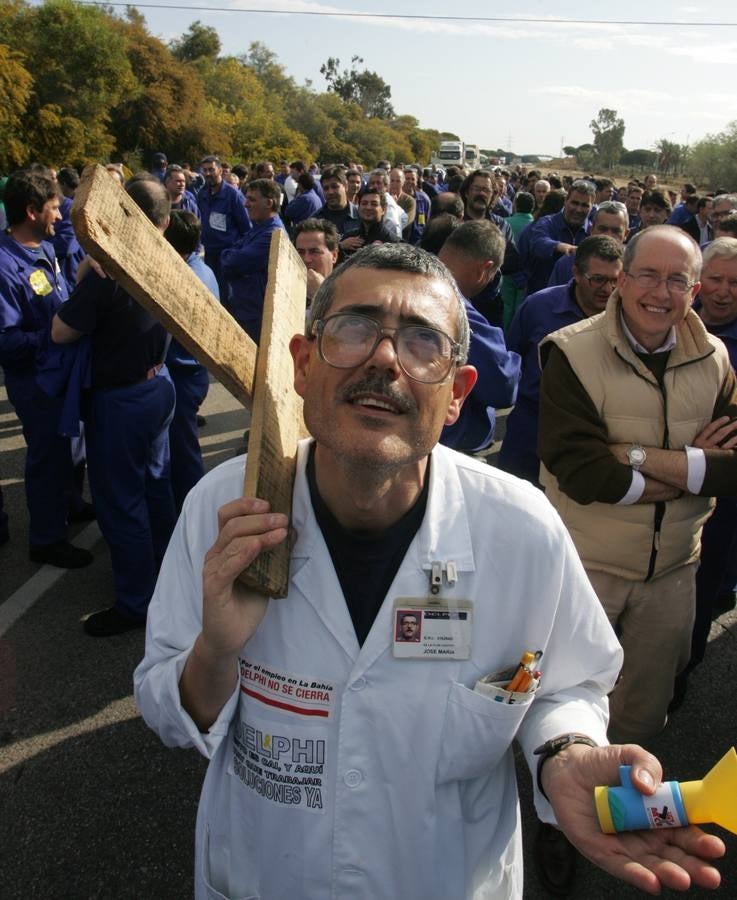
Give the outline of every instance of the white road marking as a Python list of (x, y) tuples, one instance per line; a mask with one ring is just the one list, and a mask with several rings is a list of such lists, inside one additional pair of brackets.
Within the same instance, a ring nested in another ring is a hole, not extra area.
[[(26, 612), (62, 577), (70, 570), (44, 565), (0, 606), (0, 636), (4, 635), (22, 615)], [(102, 535), (97, 522), (92, 522), (74, 538), (74, 545), (90, 551)]]

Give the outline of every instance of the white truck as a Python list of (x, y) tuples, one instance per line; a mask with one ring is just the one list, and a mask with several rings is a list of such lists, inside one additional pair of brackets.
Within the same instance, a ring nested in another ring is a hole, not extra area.
[(442, 141), (438, 150), (431, 157), (430, 164), (442, 167), (444, 169), (451, 165), (464, 166), (464, 144), (460, 141)]
[(481, 157), (479, 147), (473, 144), (465, 144), (464, 155), (464, 164), (468, 170), (474, 170), (481, 167)]

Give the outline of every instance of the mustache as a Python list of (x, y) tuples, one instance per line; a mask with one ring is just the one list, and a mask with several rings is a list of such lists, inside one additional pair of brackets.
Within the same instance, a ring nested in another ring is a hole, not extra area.
[(400, 412), (407, 413), (416, 411), (417, 406), (414, 400), (404, 394), (388, 379), (379, 375), (368, 375), (359, 381), (346, 386), (341, 390), (341, 399), (349, 403), (358, 396), (368, 393), (387, 400), (396, 406)]

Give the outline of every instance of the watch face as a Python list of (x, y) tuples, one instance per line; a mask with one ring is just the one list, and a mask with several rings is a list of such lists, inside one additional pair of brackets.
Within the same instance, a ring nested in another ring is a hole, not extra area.
[(635, 466), (641, 466), (645, 462), (646, 456), (644, 449), (640, 447), (633, 447), (629, 450), (628, 454), (630, 465)]

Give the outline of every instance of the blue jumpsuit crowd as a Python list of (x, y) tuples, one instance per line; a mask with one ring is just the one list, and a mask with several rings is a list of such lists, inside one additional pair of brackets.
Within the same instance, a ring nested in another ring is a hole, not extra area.
[[(208, 372), (116, 283), (94, 271), (85, 272), (77, 286), (77, 270), (83, 256), (70, 219), (71, 198), (62, 199), (53, 239), (28, 248), (7, 233), (0, 236), (0, 356), (8, 397), (20, 421), (27, 447), (25, 481), (32, 558), (40, 549), (66, 543), (67, 523), (86, 516), (79, 477), (83, 472), (72, 453), (83, 441), (94, 511), (110, 547), (118, 622), (134, 628), (143, 623), (163, 554), (186, 494), (204, 473), (196, 417), (208, 390)], [(571, 281), (573, 256), (556, 252), (559, 243), (578, 245), (588, 234), (589, 222), (571, 226), (564, 211), (537, 218), (515, 235), (507, 222), (516, 193), (525, 189), (521, 180), (515, 189), (510, 183), (490, 201), (486, 217), (499, 227), (507, 241), (503, 266), (481, 294), (466, 302), (472, 333), (470, 361), (479, 371), (478, 385), (466, 403), (459, 421), (443, 433), (442, 442), (467, 452), (489, 446), (494, 436), (495, 409), (514, 405), (500, 457), (501, 466), (537, 484), (537, 409), (540, 375), (537, 345), (550, 332), (583, 318)], [(174, 207), (194, 213), (201, 221), (201, 252), (191, 253), (186, 262), (257, 343), (273, 229), (285, 227), (278, 216), (261, 225), (250, 220), (242, 190), (223, 180), (214, 190), (209, 183), (187, 192)], [(724, 558), (735, 558), (736, 505), (722, 499), (705, 533), (706, 554), (700, 575), (703, 593), (714, 593), (737, 574), (724, 568)], [(502, 272), (528, 294), (504, 335), (499, 314)], [(411, 243), (418, 243), (431, 217), (431, 197), (419, 187), (414, 192), (416, 214), (409, 231)], [(50, 341), (52, 321), (55, 315), (80, 338), (71, 348)], [(323, 201), (312, 188), (282, 207), (288, 217), (301, 204), (319, 212)], [(699, 662), (710, 620), (708, 611), (697, 617), (693, 662)], [(737, 321), (718, 332), (728, 345), (734, 365), (737, 352)], [(93, 558), (86, 551), (71, 547), (67, 567), (86, 565)], [(449, 186), (425, 172), (428, 193), (442, 196)], [(0, 493), (0, 543), (8, 536), (8, 522)], [(552, 271), (565, 274), (565, 282), (548, 288)], [(165, 184), (165, 160), (155, 175)], [(331, 211), (331, 218), (343, 221), (347, 215)]]

